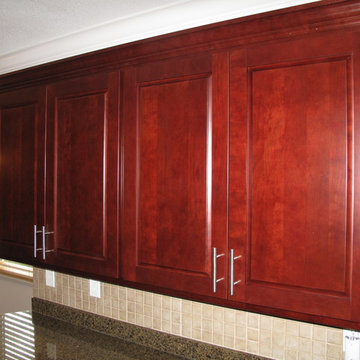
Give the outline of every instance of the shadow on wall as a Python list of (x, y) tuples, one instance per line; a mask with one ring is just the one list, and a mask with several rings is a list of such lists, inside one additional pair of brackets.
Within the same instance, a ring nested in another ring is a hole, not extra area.
[(0, 315), (9, 312), (22, 311), (27, 310), (31, 310), (31, 301), (33, 290), (33, 283), (31, 282), (21, 280), (4, 275), (0, 275)]

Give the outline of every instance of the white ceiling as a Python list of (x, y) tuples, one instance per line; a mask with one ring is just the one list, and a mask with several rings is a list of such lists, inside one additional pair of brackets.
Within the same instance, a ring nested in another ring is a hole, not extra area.
[(59, 59), (111, 46), (192, 27), (252, 14), (310, 2), (315, 0), (165, 0), (16, 0), (0, 0), (0, 74)]

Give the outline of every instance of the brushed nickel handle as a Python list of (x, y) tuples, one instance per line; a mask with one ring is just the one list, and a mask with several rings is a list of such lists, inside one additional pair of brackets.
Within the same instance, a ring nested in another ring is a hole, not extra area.
[(242, 255), (234, 256), (234, 251), (232, 248), (230, 251), (230, 295), (233, 296), (234, 294), (234, 286), (239, 283), (242, 281), (240, 280), (234, 281), (234, 261), (242, 257)]
[(219, 254), (217, 254), (217, 250), (214, 246), (213, 251), (213, 292), (216, 293), (217, 289), (217, 283), (225, 279), (224, 278), (224, 277), (217, 279), (217, 259), (225, 255), (225, 253)]
[(37, 225), (34, 225), (33, 232), (34, 248), (34, 258), (38, 257), (37, 256), (37, 251), (41, 250), (41, 248), (37, 248), (37, 234), (42, 232), (41, 230), (37, 230)]
[(42, 226), (42, 250), (43, 260), (45, 260), (47, 251), (48, 252), (52, 252), (55, 250), (46, 250), (46, 235), (51, 234), (53, 234), (53, 232), (46, 232), (46, 227), (44, 226)]

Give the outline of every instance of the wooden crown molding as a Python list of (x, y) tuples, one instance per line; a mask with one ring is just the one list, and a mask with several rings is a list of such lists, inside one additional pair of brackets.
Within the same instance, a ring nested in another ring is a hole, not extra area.
[(327, 0), (245, 17), (190, 29), (151, 38), (113, 47), (29, 68), (0, 76), (0, 91), (6, 91), (12, 89), (57, 81), (74, 76), (109, 70), (119, 69), (148, 61), (159, 60), (170, 57), (187, 55), (199, 52), (218, 51), (235, 47), (242, 47), (259, 43), (277, 40), (284, 38), (294, 38), (312, 33), (328, 31), (353, 29), (360, 25), (360, 2), (356, 0)]

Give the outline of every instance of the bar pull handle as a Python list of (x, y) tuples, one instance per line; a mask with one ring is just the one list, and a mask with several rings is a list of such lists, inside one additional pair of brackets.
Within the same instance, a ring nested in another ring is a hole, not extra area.
[(241, 255), (235, 256), (234, 254), (234, 250), (232, 249), (230, 249), (230, 295), (233, 296), (234, 294), (234, 286), (242, 281), (240, 280), (234, 281), (234, 261), (241, 258), (243, 256)]
[(214, 246), (213, 251), (213, 292), (216, 293), (217, 289), (217, 283), (225, 279), (224, 278), (224, 277), (218, 279), (217, 276), (217, 259), (220, 257), (225, 256), (225, 253), (219, 254), (217, 254), (217, 250)]
[(53, 250), (46, 250), (46, 235), (51, 234), (53, 234), (53, 232), (46, 232), (46, 227), (44, 226), (42, 226), (42, 253), (43, 259), (44, 261), (46, 257), (46, 253), (51, 252), (55, 251)]
[(37, 225), (34, 225), (33, 235), (34, 243), (34, 258), (38, 257), (37, 256), (37, 251), (42, 250), (42, 248), (37, 248), (37, 235), (38, 233), (42, 233), (42, 231), (41, 230), (37, 230)]

